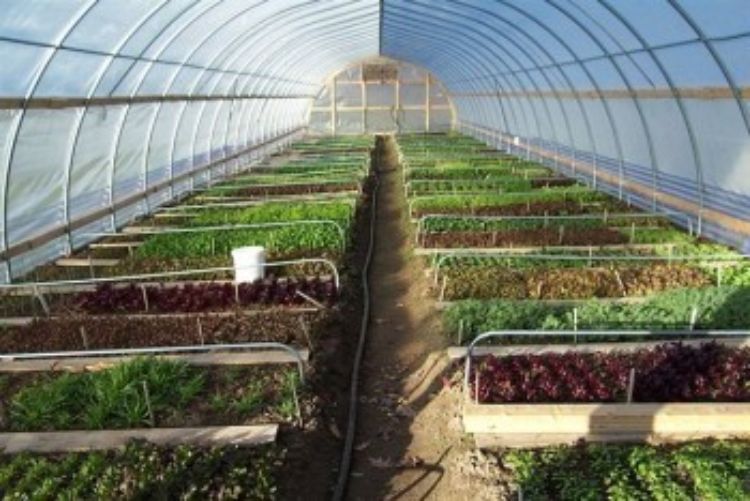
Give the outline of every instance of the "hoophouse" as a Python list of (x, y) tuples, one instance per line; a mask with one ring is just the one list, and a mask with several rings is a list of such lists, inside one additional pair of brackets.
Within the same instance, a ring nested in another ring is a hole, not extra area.
[[(158, 491), (222, 499), (642, 499), (749, 499), (746, 471), (750, 471), (750, 263), (750, 0), (0, 0), (0, 389), (0, 496), (141, 499)], [(29, 373), (71, 371), (42, 379)], [(580, 490), (564, 480), (581, 476)]]
[[(604, 190), (625, 194), (641, 205), (675, 209), (690, 214), (702, 232), (739, 246), (750, 234), (747, 224), (750, 180), (743, 168), (750, 161), (747, 56), (750, 28), (747, 3), (743, 1), (537, 1), (439, 2), (363, 1), (290, 2), (282, 1), (141, 1), (125, 4), (111, 1), (7, 2), (0, 23), (0, 51), (2, 58), (0, 142), (2, 253), (5, 275), (21, 273), (86, 241), (79, 234), (113, 227), (164, 202), (204, 179), (264, 154), (312, 124), (315, 131), (347, 133), (392, 129), (397, 120), (405, 130), (430, 130), (428, 96), (445, 107), (433, 114), (433, 131), (451, 127), (508, 150), (577, 174)], [(395, 84), (382, 84), (384, 75), (349, 69), (380, 56), (417, 68), (413, 77), (402, 72), (404, 101), (396, 103)], [(333, 122), (320, 111), (331, 103), (350, 109), (338, 113)], [(325, 84), (341, 71), (360, 84)], [(434, 83), (428, 92), (417, 88), (427, 77), (418, 71), (427, 72)], [(391, 110), (403, 107), (402, 120), (393, 119)]]

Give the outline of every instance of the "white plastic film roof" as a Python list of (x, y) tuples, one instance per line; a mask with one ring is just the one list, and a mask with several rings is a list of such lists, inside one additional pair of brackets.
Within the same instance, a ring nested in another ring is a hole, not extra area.
[(293, 0), (3, 0), (0, 18), (0, 251), (13, 275), (86, 239), (85, 232), (109, 228), (207, 179), (282, 144), (305, 124), (312, 101), (329, 75), (355, 62), (381, 55), (424, 67), (441, 80), (456, 107), (459, 129), (597, 182), (598, 187), (629, 196), (637, 203), (685, 211), (710, 234), (737, 243), (750, 235), (750, 63), (750, 3), (746, 0)]
[(638, 204), (688, 212), (703, 232), (738, 245), (750, 235), (750, 63), (750, 2), (744, 0), (491, 0), (478, 2), (462, 0), (392, 0), (384, 2), (382, 52), (389, 57), (410, 61), (430, 69), (449, 90), (458, 112), (462, 130), (589, 179), (596, 179), (597, 187), (630, 196)]

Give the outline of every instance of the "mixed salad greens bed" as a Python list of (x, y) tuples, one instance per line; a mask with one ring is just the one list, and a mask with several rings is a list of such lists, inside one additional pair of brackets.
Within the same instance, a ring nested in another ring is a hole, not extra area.
[[(494, 330), (651, 330), (721, 330), (743, 329), (750, 325), (750, 286), (711, 286), (700, 289), (690, 288), (678, 289), (653, 295), (638, 303), (618, 303), (589, 300), (575, 306), (502, 299), (460, 301), (453, 304), (443, 313), (446, 333), (454, 340), (459, 334), (464, 342), (469, 343), (479, 334)], [(515, 338), (503, 338), (510, 343), (530, 343), (571, 342), (570, 338), (545, 337), (541, 339), (520, 336)], [(606, 337), (579, 338), (579, 342), (597, 342), (613, 340)]]
[(157, 499), (270, 500), (277, 499), (278, 487), (274, 472), (283, 458), (283, 452), (273, 446), (248, 449), (233, 447), (206, 449), (185, 446), (169, 448), (134, 442), (121, 451), (96, 452), (50, 455), (22, 454), (10, 457), (0, 457), (0, 496), (6, 499), (61, 500), (90, 499)]
[(732, 348), (712, 342), (696, 346), (687, 346), (677, 342), (632, 352), (588, 353), (567, 352), (525, 355), (489, 356), (478, 359), (473, 367), (471, 395), (475, 395), (478, 403), (545, 403), (626, 402), (630, 383), (630, 373), (634, 372), (632, 402), (750, 402), (750, 348)]
[(742, 501), (750, 498), (750, 442), (734, 441), (705, 441), (666, 446), (582, 444), (532, 450), (517, 450), (498, 454), (499, 462), (513, 477), (512, 482), (525, 500), (542, 501), (553, 499), (564, 501), (594, 500), (605, 499), (623, 501), (652, 499), (680, 501), (705, 500)]
[[(446, 335), (467, 344), (484, 332), (495, 330), (548, 330), (554, 335), (541, 337), (517, 336), (490, 340), (486, 343), (545, 344), (573, 341), (553, 333), (562, 330), (644, 330), (654, 332), (642, 340), (667, 339), (658, 335), (661, 330), (744, 329), (750, 328), (750, 267), (738, 253), (687, 234), (665, 218), (637, 212), (626, 203), (582, 186), (542, 182), (554, 174), (541, 164), (486, 151), (482, 143), (463, 136), (403, 136), (398, 138), (412, 217), (419, 219), (416, 240), (421, 247), (451, 249), (430, 258), (437, 274), (435, 287), (444, 300), (457, 300), (444, 313)], [(750, 397), (750, 351), (709, 343), (695, 347), (672, 343), (633, 353), (558, 353), (479, 358), (470, 377), (473, 392), (481, 403), (624, 402), (631, 368), (635, 369), (634, 401), (748, 401)], [(667, 499), (672, 500), (716, 499), (743, 500), (750, 498), (750, 442), (698, 442), (666, 447), (643, 445), (581, 445), (530, 450), (490, 451), (511, 489), (527, 500)], [(593, 246), (588, 253), (603, 259), (587, 260), (562, 259), (562, 255), (582, 256), (572, 249), (537, 251), (545, 260), (482, 255), (480, 247), (522, 247)], [(626, 261), (625, 257), (695, 256), (688, 260)], [(632, 341), (641, 339), (613, 335), (593, 338), (579, 337), (578, 341)], [(622, 245), (623, 249), (595, 250), (598, 245)], [(524, 219), (503, 219), (495, 216), (538, 216)], [(600, 301), (596, 298), (625, 298), (625, 302)], [(737, 262), (715, 262), (716, 255)], [(467, 253), (461, 257), (445, 257), (457, 252)], [(574, 305), (554, 300), (578, 300)], [(556, 218), (583, 215), (588, 218)]]

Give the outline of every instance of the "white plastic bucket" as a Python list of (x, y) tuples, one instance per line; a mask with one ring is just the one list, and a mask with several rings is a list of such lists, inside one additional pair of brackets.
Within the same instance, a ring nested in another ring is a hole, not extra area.
[(258, 246), (251, 246), (233, 249), (231, 253), (233, 258), (235, 277), (235, 282), (239, 283), (246, 282), (253, 282), (264, 277), (265, 251), (264, 247)]

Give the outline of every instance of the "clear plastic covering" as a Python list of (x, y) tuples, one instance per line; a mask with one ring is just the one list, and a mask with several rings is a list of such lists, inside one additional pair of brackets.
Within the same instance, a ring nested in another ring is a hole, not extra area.
[[(746, 0), (498, 0), (479, 2), (464, 0), (254, 0), (6, 0), (0, 20), (0, 193), (1, 277), (17, 276), (38, 262), (81, 244), (85, 225), (111, 228), (214, 176), (233, 171), (273, 150), (310, 122), (312, 132), (360, 133), (367, 130), (438, 130), (453, 122), (460, 130), (576, 174), (618, 194), (630, 193), (639, 203), (691, 212), (704, 230), (736, 242), (750, 235), (750, 64), (750, 3)], [(359, 63), (381, 55), (401, 62), (398, 91), (379, 81), (369, 82)], [(427, 72), (443, 85), (421, 86)]]
[(355, 61), (378, 54), (380, 7), (378, 0), (329, 0), (325, 2), (221, 0), (23, 0), (3, 2), (0, 20), (0, 104), (0, 194), (0, 222), (3, 277), (18, 276), (40, 262), (66, 252), (86, 241), (79, 236), (89, 223), (100, 231), (124, 223), (207, 178), (233, 170), (269, 152), (272, 146), (252, 149), (305, 126), (310, 105), (328, 75)]
[(750, 72), (750, 2), (743, 0), (598, 0), (496, 0), (488, 3), (459, 0), (389, 0), (383, 3), (383, 55), (423, 66), (443, 82), (455, 104), (459, 129), (501, 146), (566, 169), (620, 195), (629, 193), (643, 205), (674, 208), (693, 215), (701, 230), (737, 244), (750, 236), (750, 107), (748, 103)]
[(374, 58), (365, 62), (348, 67), (331, 77), (311, 107), (309, 119), (309, 132), (316, 135), (377, 133), (390, 132), (438, 132), (452, 130), (454, 121), (454, 113), (446, 91), (438, 80), (425, 71), (412, 65), (383, 58)]

